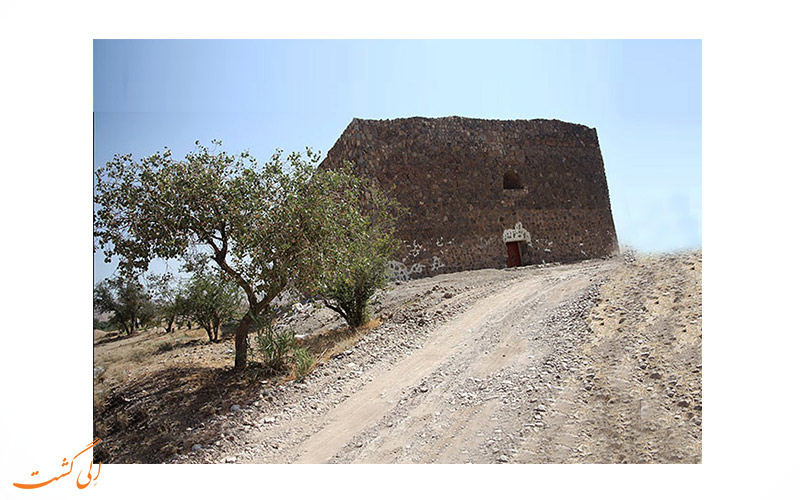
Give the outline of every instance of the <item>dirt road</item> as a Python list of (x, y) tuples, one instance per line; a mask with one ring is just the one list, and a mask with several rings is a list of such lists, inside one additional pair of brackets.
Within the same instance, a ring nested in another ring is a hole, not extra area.
[(701, 457), (700, 252), (657, 257), (622, 258), (543, 268), (475, 271), (435, 277), (395, 286), (382, 297), (384, 322), (349, 349), (315, 370), (303, 382), (265, 388), (259, 401), (217, 417), (214, 424), (224, 429), (219, 439), (176, 457), (174, 462), (299, 463), (438, 463), (699, 462)]

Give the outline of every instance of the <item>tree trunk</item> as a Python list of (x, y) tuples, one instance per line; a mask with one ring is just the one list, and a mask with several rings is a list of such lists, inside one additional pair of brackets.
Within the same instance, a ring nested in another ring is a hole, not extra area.
[(209, 339), (209, 341), (211, 344), (214, 340), (212, 335), (212, 331), (211, 327), (204, 324), (203, 327), (206, 331)]
[(235, 360), (234, 371), (240, 371), (246, 368), (248, 344), (248, 335), (250, 326), (252, 323), (253, 319), (249, 310), (248, 312), (240, 321), (235, 336)]
[(214, 338), (214, 342), (218, 341), (218, 335), (220, 322), (220, 318), (215, 314), (213, 322)]

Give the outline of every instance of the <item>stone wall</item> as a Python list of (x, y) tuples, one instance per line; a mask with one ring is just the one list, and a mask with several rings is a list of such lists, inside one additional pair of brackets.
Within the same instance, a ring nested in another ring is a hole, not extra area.
[(415, 118), (389, 120), (352, 120), (319, 168), (339, 168), (347, 161), (353, 163), (358, 174), (369, 178), (382, 189), (390, 190), (409, 212), (400, 222), (399, 233), (405, 244), (393, 264), (394, 273), (403, 278), (422, 277), (442, 273), (491, 267), (505, 268), (507, 253), (502, 233), (520, 223), (530, 234), (530, 241), (520, 242), (523, 265), (547, 262), (568, 262), (611, 255), (618, 251), (603, 162), (595, 129), (554, 120), (521, 120), (505, 121), (450, 117), (437, 119)]

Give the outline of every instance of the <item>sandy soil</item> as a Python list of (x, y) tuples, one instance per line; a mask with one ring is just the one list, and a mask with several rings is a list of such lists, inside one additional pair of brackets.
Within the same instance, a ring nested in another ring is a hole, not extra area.
[[(318, 366), (302, 383), (263, 380), (255, 398), (215, 414), (183, 432), (170, 461), (176, 463), (575, 463), (699, 463), (701, 459), (701, 257), (700, 251), (660, 256), (627, 256), (560, 266), (474, 271), (434, 277), (393, 286), (382, 294), (377, 316), (383, 322), (347, 349)], [(306, 335), (335, 325), (338, 320), (319, 312), (294, 322)]]

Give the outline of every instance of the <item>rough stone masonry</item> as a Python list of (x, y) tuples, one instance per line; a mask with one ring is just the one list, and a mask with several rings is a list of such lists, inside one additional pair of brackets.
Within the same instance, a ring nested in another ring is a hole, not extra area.
[(398, 279), (406, 279), (467, 270), (559, 262), (563, 263), (611, 255), (619, 251), (596, 129), (557, 120), (491, 120), (456, 117), (438, 118), (413, 118), (388, 120), (353, 119), (319, 167), (325, 169), (341, 168), (347, 161), (354, 165), (356, 173), (371, 180), (379, 188), (389, 191), (408, 211), (399, 222), (398, 235), (405, 243), (390, 266)]

